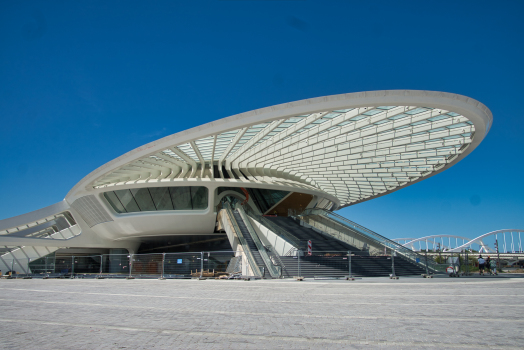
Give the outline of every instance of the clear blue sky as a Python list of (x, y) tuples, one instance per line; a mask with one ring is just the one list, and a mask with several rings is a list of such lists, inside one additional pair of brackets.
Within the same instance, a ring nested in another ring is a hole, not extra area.
[(485, 141), (467, 158), (443, 173), (387, 196), (344, 209), (341, 214), (390, 238), (445, 233), (474, 237), (492, 230), (507, 228), (524, 228), (524, 124), (522, 103), (524, 96), (524, 1), (518, 1), (128, 1), (0, 1), (0, 219), (22, 214), (60, 201), (81, 178), (99, 166), (132, 149), (164, 136), (230, 115), (289, 101), (341, 93), (387, 89), (419, 89), (443, 91), (467, 95), (486, 104), (494, 114), (494, 124)]

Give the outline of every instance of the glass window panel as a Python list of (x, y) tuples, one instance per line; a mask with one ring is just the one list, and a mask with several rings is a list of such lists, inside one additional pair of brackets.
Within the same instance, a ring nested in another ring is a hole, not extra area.
[(125, 213), (126, 211), (125, 209), (114, 192), (112, 191), (110, 192), (106, 192), (105, 191), (104, 196), (106, 199), (117, 213)]
[(191, 187), (191, 192), (193, 209), (195, 210), (199, 210), (206, 209), (208, 206), (208, 189), (205, 187)]
[(174, 210), (192, 210), (191, 198), (190, 187), (171, 187), (170, 190), (171, 194), (172, 202), (174, 206)]
[(156, 207), (155, 207), (151, 196), (148, 189), (146, 188), (141, 188), (139, 189), (131, 189), (131, 193), (132, 193), (141, 211), (156, 211)]
[(134, 198), (129, 189), (124, 189), (126, 190), (118, 190), (114, 191), (120, 201), (125, 208), (127, 212), (139, 212), (140, 210)]
[(154, 188), (149, 188), (149, 190), (153, 199), (153, 201), (158, 211), (159, 210), (173, 210), (173, 203), (172, 205), (169, 189), (168, 187), (152, 187)]

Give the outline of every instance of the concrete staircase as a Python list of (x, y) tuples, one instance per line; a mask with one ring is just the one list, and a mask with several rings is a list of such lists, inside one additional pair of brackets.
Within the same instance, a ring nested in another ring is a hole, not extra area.
[[(301, 276), (306, 277), (345, 277), (349, 275), (349, 268), (347, 256), (302, 256), (300, 259), (300, 268)], [(390, 257), (384, 256), (352, 256), (351, 261), (351, 269), (353, 277), (374, 277), (389, 276), (392, 272), (392, 266)], [(399, 257), (395, 257), (394, 262), (396, 276), (404, 276), (425, 273), (425, 270)], [(298, 271), (298, 257), (280, 257), (285, 267), (283, 271), (283, 277), (290, 277), (299, 276)]]

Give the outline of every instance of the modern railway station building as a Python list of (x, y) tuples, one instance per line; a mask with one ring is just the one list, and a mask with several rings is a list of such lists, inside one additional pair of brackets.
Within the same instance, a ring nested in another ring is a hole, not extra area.
[[(306, 250), (308, 243), (317, 251), (356, 251), (363, 258), (375, 258), (394, 250), (402, 253), (402, 246), (334, 213), (339, 209), (391, 193), (435, 175), (458, 163), (480, 144), (490, 129), (492, 116), (488, 108), (476, 100), (457, 94), (427, 91), (392, 90), (352, 93), (314, 98), (264, 108), (224, 118), (168, 136), (135, 149), (95, 169), (72, 188), (62, 201), (39, 210), (0, 221), (0, 270), (8, 271), (14, 260), (26, 274), (31, 270), (31, 262), (55, 254), (129, 254), (210, 251), (241, 251), (245, 257), (243, 270), (245, 274), (274, 277), (274, 267)], [(416, 260), (400, 253), (400, 260), (404, 259), (414, 273), (418, 273)]]

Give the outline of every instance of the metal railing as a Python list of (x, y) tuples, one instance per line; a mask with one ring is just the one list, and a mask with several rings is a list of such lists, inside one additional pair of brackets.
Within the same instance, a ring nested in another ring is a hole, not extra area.
[[(139, 279), (223, 278), (227, 279), (254, 277), (245, 266), (246, 253), (237, 251), (216, 251), (208, 252), (160, 253), (150, 254), (106, 254), (86, 256), (56, 256), (41, 258), (34, 261), (7, 261), (12, 267), (9, 278), (115, 278)], [(353, 277), (409, 275), (424, 273), (424, 269), (419, 266), (415, 266), (404, 259), (396, 259), (394, 254), (375, 256), (370, 256), (360, 251), (313, 251), (309, 254), (297, 249), (291, 256), (282, 257), (282, 274), (283, 278), (303, 277), (324, 279)], [(30, 272), (26, 273), (20, 273), (18, 264), (28, 264)]]
[[(11, 269), (7, 271), (2, 271), (3, 277), (20, 278), (149, 278), (174, 279), (178, 278), (219, 277), (229, 278), (234, 277), (261, 277), (242, 273), (242, 259), (245, 255), (245, 252), (225, 251), (209, 252), (158, 253), (150, 254), (110, 254), (71, 256), (50, 256), (37, 259), (15, 260), (6, 261)], [(21, 269), (22, 265), (26, 265), (26, 270)]]
[(248, 230), (250, 235), (254, 242), (270, 274), (274, 278), (281, 278), (281, 266), (276, 266), (274, 262), (271, 259), (267, 253), (271, 251), (269, 247), (264, 246), (255, 230), (252, 226), (249, 220), (247, 215), (241, 206), (236, 209), (238, 211)]
[(300, 279), (306, 278), (325, 279), (350, 279), (366, 277), (388, 277), (397, 279), (398, 276), (402, 276), (424, 274), (424, 269), (419, 266), (415, 266), (403, 259), (396, 259), (395, 254), (371, 256), (361, 251), (311, 251), (310, 253), (298, 250), (292, 256), (284, 257), (286, 264), (284, 271), (284, 277)]
[[(395, 253), (407, 259), (413, 263), (420, 266), (425, 266), (426, 261), (424, 257), (401, 245), (381, 235), (358, 224), (352, 221), (330, 211), (324, 209), (314, 208), (307, 209), (298, 217), (306, 217), (312, 215), (318, 215), (331, 220), (340, 225), (348, 229), (354, 234), (359, 235), (364, 239), (373, 241), (384, 248), (387, 253), (388, 248), (391, 254)], [(433, 261), (428, 261), (428, 272), (436, 273), (438, 270)], [(343, 231), (337, 230), (340, 235), (346, 235), (350, 237), (352, 236), (348, 233)], [(336, 230), (336, 229), (332, 227), (330, 228)]]
[(239, 240), (249, 264), (252, 271), (255, 276), (263, 276), (263, 274), (256, 262), (240, 229), (234, 217), (230, 204), (226, 202), (224, 205), (224, 210), (226, 211), (229, 221), (233, 227), (233, 229)]

